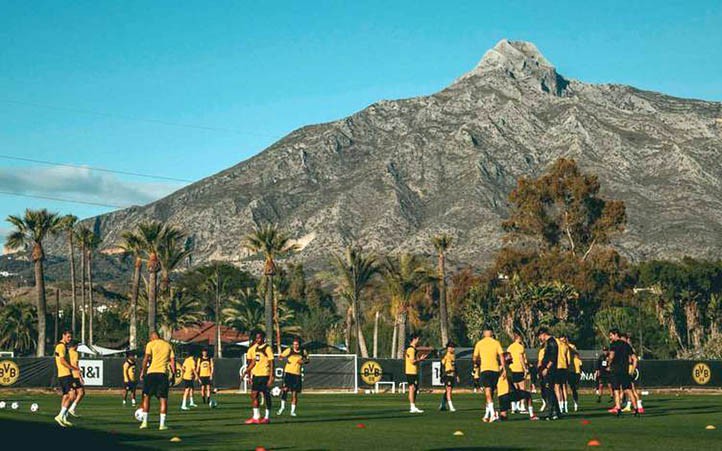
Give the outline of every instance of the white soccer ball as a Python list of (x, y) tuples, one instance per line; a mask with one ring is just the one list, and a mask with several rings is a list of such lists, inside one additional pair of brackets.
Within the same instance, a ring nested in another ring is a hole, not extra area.
[(17, 410), (19, 408), (19, 404), (18, 402), (14, 402), (11, 404), (11, 408), (14, 410)]
[(276, 386), (271, 389), (271, 395), (275, 397), (276, 397), (280, 396), (281, 392), (281, 388), (277, 386)]
[(33, 403), (30, 407), (30, 411), (33, 412), (37, 412), (39, 409), (39, 405), (37, 403)]
[(0, 401), (0, 409), (5, 409), (6, 407), (6, 402), (4, 401)]
[(134, 412), (134, 416), (137, 421), (142, 422), (143, 420), (143, 416), (144, 412), (143, 412), (142, 408), (139, 408)]
[(215, 399), (211, 399), (209, 402), (209, 407), (212, 408), (216, 408), (218, 404), (216, 400)]

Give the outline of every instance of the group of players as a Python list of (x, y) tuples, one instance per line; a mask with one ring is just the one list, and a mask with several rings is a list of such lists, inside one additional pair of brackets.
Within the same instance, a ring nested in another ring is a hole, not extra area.
[[(528, 362), (522, 336), (515, 332), (513, 343), (504, 351), (499, 341), (495, 339), (491, 327), (486, 326), (482, 338), (476, 344), (472, 355), (474, 387), (483, 390), (485, 397), (485, 413), (482, 421), (489, 422), (507, 419), (509, 413), (527, 413), (530, 420), (537, 420), (532, 403), (532, 394), (539, 385), (542, 398), (541, 412), (548, 408), (547, 420), (556, 420), (568, 413), (568, 394), (572, 396), (574, 412), (578, 410), (578, 387), (581, 379), (582, 359), (576, 348), (566, 336), (554, 337), (546, 327), (540, 328), (537, 335), (541, 345), (535, 367)], [(638, 359), (630, 343), (629, 336), (614, 329), (609, 332), (610, 347), (604, 350), (597, 363), (598, 402), (600, 402), (604, 386), (609, 386), (615, 405), (608, 411), (616, 415), (633, 410), (636, 416), (644, 413), (642, 402), (636, 391), (632, 376), (636, 371)], [(424, 413), (417, 406), (419, 364), (428, 357), (428, 353), (422, 353), (417, 350), (419, 335), (413, 335), (405, 354), (405, 370), (408, 386), (409, 412), (413, 414)], [(452, 400), (453, 386), (459, 379), (455, 364), (455, 344), (449, 342), (441, 362), (445, 390), (442, 395), (440, 410), (455, 411)], [(494, 393), (498, 397), (499, 411), (495, 412)], [(621, 403), (626, 396), (627, 406), (622, 410)], [(531, 390), (525, 389), (528, 382)]]

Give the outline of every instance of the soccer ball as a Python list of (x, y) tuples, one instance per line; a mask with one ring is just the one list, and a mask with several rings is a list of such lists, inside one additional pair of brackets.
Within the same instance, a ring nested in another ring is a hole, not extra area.
[(4, 401), (0, 401), (0, 409), (5, 409), (6, 407), (6, 402)]
[(37, 403), (33, 403), (30, 407), (30, 411), (33, 412), (37, 412), (39, 409), (39, 405)]
[(218, 404), (216, 400), (215, 399), (211, 399), (209, 402), (209, 407), (212, 408), (216, 408)]
[(138, 408), (134, 413), (134, 416), (137, 421), (142, 422), (143, 420), (143, 412), (142, 408)]
[(277, 386), (276, 386), (272, 388), (271, 393), (272, 396), (276, 397), (280, 396), (281, 392), (281, 388)]
[(19, 404), (18, 402), (14, 402), (11, 404), (11, 408), (14, 410), (17, 410), (19, 408)]

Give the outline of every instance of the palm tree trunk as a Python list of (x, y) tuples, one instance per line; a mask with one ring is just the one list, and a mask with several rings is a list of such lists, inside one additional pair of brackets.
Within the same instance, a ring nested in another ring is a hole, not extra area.
[(36, 357), (41, 357), (45, 356), (46, 332), (46, 302), (44, 276), (44, 270), (42, 258), (41, 258), (34, 261), (35, 278), (37, 301), (38, 342), (36, 352)]
[(266, 285), (266, 293), (264, 305), (265, 323), (265, 330), (267, 339), (269, 344), (273, 349), (273, 342), (273, 319), (274, 321), (273, 308), (274, 291), (273, 282), (273, 275), (270, 274), (266, 276), (267, 287)]
[(87, 259), (88, 283), (88, 309), (89, 313), (88, 322), (88, 328), (89, 344), (92, 346), (94, 343), (94, 334), (93, 330), (94, 320), (93, 290), (92, 279), (92, 257), (91, 252), (89, 249)]
[(157, 302), (158, 269), (158, 261), (156, 253), (152, 253), (150, 256), (148, 265), (149, 273), (148, 300), (148, 332), (149, 334), (156, 330)]
[(380, 313), (378, 310), (375, 314), (374, 326), (373, 339), (373, 358), (378, 358), (378, 335), (379, 319)]
[(135, 258), (133, 279), (131, 288), (130, 305), (130, 314), (129, 337), (129, 346), (131, 350), (135, 350), (137, 347), (137, 304), (140, 284), (142, 261), (140, 257)]
[(355, 312), (356, 322), (356, 329), (357, 341), (360, 352), (362, 358), (368, 358), (368, 351), (366, 342), (363, 334), (361, 320), (362, 315), (361, 315), (359, 309), (358, 311), (359, 303), (357, 299), (356, 304), (357, 307)]
[(86, 265), (85, 250), (84, 245), (81, 249), (81, 341), (86, 344), (86, 314), (87, 310), (86, 299)]
[(276, 338), (276, 349), (278, 354), (282, 353), (281, 352), (281, 333), (279, 313), (279, 301), (278, 297), (276, 293), (274, 293), (274, 301), (273, 305), (274, 323)]
[(396, 352), (398, 336), (398, 318), (397, 316), (394, 320), (392, 338), (391, 349), (390, 358), (395, 360), (396, 356)]
[(74, 335), (77, 331), (76, 322), (77, 307), (76, 288), (75, 262), (75, 258), (73, 238), (73, 234), (72, 229), (68, 235), (69, 242), (70, 260), (70, 268), (71, 290), (71, 301), (72, 305), (71, 322), (71, 329)]
[(400, 358), (404, 355), (405, 346), (406, 342), (406, 332), (407, 314), (405, 310), (399, 314), (398, 328), (399, 328), (398, 336), (397, 349), (397, 357)]
[(353, 321), (353, 310), (350, 305), (346, 313), (346, 318), (345, 322), (344, 339), (346, 349), (346, 353), (351, 353), (350, 346), (350, 342), (352, 333)]
[(215, 309), (215, 317), (216, 327), (215, 346), (216, 350), (215, 354), (216, 358), (222, 358), (222, 352), (221, 331), (222, 317), (220, 305), (221, 304), (220, 295), (220, 286), (221, 282), (220, 277), (220, 273), (216, 265), (216, 286)]
[(441, 347), (446, 346), (449, 340), (449, 329), (447, 305), (445, 271), (445, 256), (443, 252), (439, 253), (438, 267), (440, 280), (439, 283), (439, 317), (440, 321)]

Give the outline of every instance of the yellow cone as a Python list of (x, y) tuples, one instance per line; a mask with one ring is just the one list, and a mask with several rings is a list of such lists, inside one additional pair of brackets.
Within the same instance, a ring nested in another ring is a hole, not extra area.
[(717, 428), (713, 425), (707, 425), (705, 428), (705, 429), (710, 430), (714, 430)]
[(465, 434), (460, 430), (458, 430), (454, 432), (453, 435), (458, 436), (462, 436)]
[(176, 436), (170, 439), (171, 442), (181, 442), (181, 438)]

